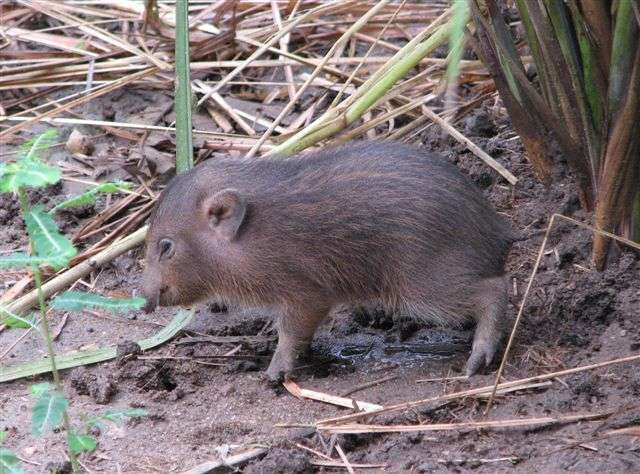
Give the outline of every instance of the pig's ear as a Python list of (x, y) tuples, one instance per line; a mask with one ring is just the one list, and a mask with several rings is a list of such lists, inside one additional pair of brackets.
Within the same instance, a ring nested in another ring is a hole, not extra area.
[(244, 197), (235, 189), (228, 188), (217, 193), (211, 196), (205, 197), (201, 205), (204, 214), (209, 223), (210, 228), (220, 235), (223, 238), (230, 241), (236, 237), (239, 229), (245, 218), (247, 205)]

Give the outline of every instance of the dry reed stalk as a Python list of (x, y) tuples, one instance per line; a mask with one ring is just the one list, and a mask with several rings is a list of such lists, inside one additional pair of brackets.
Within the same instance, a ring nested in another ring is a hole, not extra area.
[(343, 407), (355, 409), (358, 411), (370, 412), (384, 408), (380, 405), (370, 403), (333, 395), (303, 388), (291, 380), (286, 380), (283, 384), (287, 391), (297, 398), (305, 398), (330, 404)]
[(335, 446), (336, 451), (340, 457), (344, 465), (344, 466), (349, 473), (350, 474), (355, 474), (355, 472), (347, 457), (343, 450), (337, 442)]
[[(0, 115), (0, 123), (5, 122), (43, 122), (51, 124), (80, 125), (89, 125), (101, 127), (132, 129), (151, 131), (175, 132), (175, 127), (158, 126), (132, 123), (116, 122), (96, 120), (65, 118), (49, 118), (40, 116), (32, 117), (10, 116), (4, 116)], [(230, 134), (194, 129), (192, 134), (214, 137), (222, 139), (249, 139), (249, 137), (234, 134)]]
[(91, 37), (97, 38), (105, 43), (131, 53), (138, 57), (142, 57), (161, 70), (170, 70), (172, 66), (156, 57), (148, 54), (140, 50), (129, 43), (114, 35), (102, 29), (87, 23), (64, 11), (72, 10), (63, 2), (52, 2), (41, 0), (16, 0), (20, 3), (58, 20), (78, 28), (80, 30)]
[[(333, 2), (314, 9), (292, 21), (286, 26), (280, 29), (278, 33), (271, 38), (268, 42), (263, 44), (240, 65), (235, 68), (218, 84), (214, 87), (211, 93), (219, 91), (226, 83), (226, 81), (230, 81), (254, 60), (266, 52), (274, 44), (282, 38), (291, 30), (304, 21), (315, 17), (324, 13), (333, 13), (340, 10), (352, 1), (345, 2)], [(199, 106), (208, 98), (207, 94), (198, 101)]]
[(407, 425), (381, 425), (359, 424), (347, 424), (331, 426), (324, 426), (322, 425), (317, 427), (320, 431), (335, 434), (359, 434), (370, 433), (415, 432), (448, 431), (462, 431), (480, 429), (528, 428), (595, 420), (603, 418), (610, 415), (610, 413), (600, 413), (590, 414), (571, 415), (552, 417), (543, 417), (503, 420), (479, 421), (452, 423)]
[(82, 97), (73, 100), (63, 105), (59, 108), (53, 109), (29, 120), (20, 123), (0, 132), (0, 139), (13, 134), (23, 129), (32, 124), (36, 121), (51, 117), (65, 110), (87, 103), (87, 102), (112, 91), (120, 88), (127, 84), (156, 72), (156, 68), (151, 68), (126, 76)]

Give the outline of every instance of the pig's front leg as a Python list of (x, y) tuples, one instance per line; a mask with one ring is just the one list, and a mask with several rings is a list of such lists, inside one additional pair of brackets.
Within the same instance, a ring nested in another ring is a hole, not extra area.
[(277, 383), (282, 381), (297, 365), (297, 361), (307, 350), (319, 325), (328, 313), (328, 308), (322, 308), (309, 303), (305, 304), (288, 305), (284, 309), (277, 324), (278, 336), (278, 344), (267, 371), (267, 376), (270, 381)]

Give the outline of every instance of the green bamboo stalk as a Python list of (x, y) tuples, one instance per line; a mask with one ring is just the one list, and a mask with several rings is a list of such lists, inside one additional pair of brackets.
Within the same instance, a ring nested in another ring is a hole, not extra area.
[(178, 0), (176, 4), (176, 19), (175, 60), (175, 99), (176, 121), (176, 173), (184, 173), (191, 169), (193, 165), (192, 122), (192, 98), (190, 76), (189, 43), (188, 8), (189, 0)]
[[(371, 88), (376, 83), (380, 81), (382, 77), (386, 76), (390, 69), (400, 62), (421, 43), (435, 33), (438, 29), (442, 27), (449, 18), (451, 14), (451, 9), (448, 9), (432, 22), (420, 33), (416, 37), (412, 39), (398, 51), (367, 79), (361, 85), (356, 91), (341, 103), (342, 107), (348, 106), (357, 100)], [(334, 112), (331, 109), (326, 112), (327, 116), (331, 116)]]
[(427, 40), (415, 46), (398, 61), (376, 82), (370, 84), (366, 83), (360, 87), (357, 93), (359, 98), (346, 108), (342, 104), (337, 108), (322, 116), (308, 127), (302, 130), (269, 152), (267, 156), (279, 155), (284, 156), (291, 155), (339, 132), (361, 117), (371, 106), (384, 97), (397, 81), (404, 76), (432, 51), (446, 42), (449, 36), (450, 25), (448, 23), (438, 28)]

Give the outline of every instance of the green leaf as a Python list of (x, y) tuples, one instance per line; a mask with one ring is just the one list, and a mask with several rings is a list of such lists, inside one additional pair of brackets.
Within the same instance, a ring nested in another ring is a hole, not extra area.
[(61, 170), (34, 159), (24, 159), (16, 163), (0, 165), (0, 192), (17, 192), (19, 188), (27, 186), (30, 187), (44, 187), (58, 182), (61, 178)]
[(57, 137), (57, 133), (54, 129), (50, 129), (42, 134), (27, 142), (22, 146), (18, 156), (18, 162), (9, 164), (0, 164), (0, 192), (17, 192), (20, 187), (44, 187), (58, 182), (61, 178), (61, 171), (54, 167), (48, 165), (40, 160), (43, 151), (53, 145)]
[(94, 190), (95, 188), (78, 195), (66, 200), (58, 204), (48, 212), (53, 213), (61, 209), (75, 208), (95, 203), (95, 197), (96, 193)]
[(2, 430), (0, 432), (0, 444), (2, 444), (4, 442), (8, 435), (6, 431)]
[(90, 293), (75, 291), (67, 291), (55, 297), (51, 303), (51, 307), (58, 310), (77, 311), (81, 311), (85, 309), (102, 309), (116, 313), (142, 309), (145, 304), (145, 298), (138, 298), (124, 299), (116, 298), (110, 298)]
[(60, 209), (65, 209), (79, 207), (95, 203), (97, 193), (110, 194), (129, 189), (132, 184), (122, 181), (115, 181), (113, 182), (102, 183), (77, 196), (73, 197), (62, 202), (55, 206), (50, 212), (51, 213), (55, 212)]
[(44, 394), (52, 390), (53, 386), (48, 382), (43, 382), (41, 383), (35, 384), (30, 386), (30, 390), (32, 395), (36, 397), (40, 397)]
[(68, 437), (69, 447), (73, 453), (78, 454), (85, 452), (90, 452), (95, 450), (97, 446), (97, 441), (92, 436), (80, 434), (75, 432), (71, 432)]
[(22, 470), (19, 464), (19, 460), (15, 454), (10, 450), (6, 448), (0, 448), (0, 473), (5, 474), (22, 474)]
[(36, 317), (35, 313), (27, 317), (22, 317), (11, 312), (4, 308), (0, 304), (0, 324), (3, 324), (11, 328), (19, 328), (26, 329), (30, 328), (38, 330), (38, 328), (35, 323)]
[(63, 394), (55, 390), (48, 390), (40, 395), (33, 408), (32, 413), (32, 430), (34, 434), (40, 436), (48, 429), (52, 430), (60, 426), (63, 420), (63, 417), (68, 405), (68, 402)]
[(60, 233), (52, 216), (44, 211), (42, 206), (36, 206), (29, 211), (25, 216), (25, 222), (35, 253), (39, 257), (46, 257), (48, 263), (55, 269), (59, 269), (67, 266), (70, 259), (78, 252), (69, 239)]

